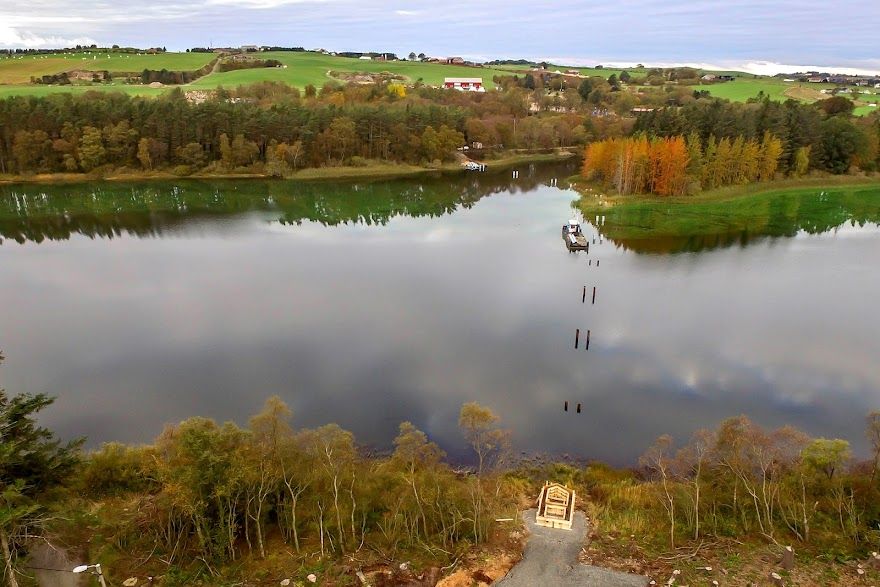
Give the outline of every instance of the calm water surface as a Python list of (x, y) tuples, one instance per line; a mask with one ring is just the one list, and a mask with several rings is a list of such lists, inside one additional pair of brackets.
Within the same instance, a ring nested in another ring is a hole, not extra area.
[[(270, 394), (278, 394), (292, 406), (297, 427), (339, 422), (365, 444), (387, 448), (401, 420), (411, 420), (455, 456), (462, 453), (456, 422), (461, 403), (475, 400), (494, 409), (514, 432), (516, 449), (581, 455), (629, 464), (661, 433), (685, 440), (695, 429), (743, 412), (768, 427), (791, 423), (815, 435), (847, 438), (864, 455), (863, 416), (880, 405), (880, 273), (880, 229), (875, 221), (846, 221), (813, 232), (796, 228), (785, 236), (724, 239), (717, 247), (673, 254), (604, 239), (587, 253), (569, 254), (560, 237), (560, 225), (571, 216), (575, 193), (551, 181), (572, 174), (572, 167), (522, 168), (519, 180), (489, 174), (358, 184), (299, 184), (279, 182), (196, 182), (0, 187), (0, 346), (7, 358), (0, 370), (0, 384), (10, 392), (46, 392), (59, 398), (42, 420), (65, 437), (87, 435), (93, 445), (107, 440), (150, 441), (164, 424), (197, 414), (244, 424)], [(581, 303), (583, 286), (597, 287), (596, 305)], [(585, 406), (581, 414), (561, 410), (565, 400)], [(581, 349), (574, 349), (574, 329), (582, 329)], [(591, 331), (590, 351), (583, 350), (583, 332)]]

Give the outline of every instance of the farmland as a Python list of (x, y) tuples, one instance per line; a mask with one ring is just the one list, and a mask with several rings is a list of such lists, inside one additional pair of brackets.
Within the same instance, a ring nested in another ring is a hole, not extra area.
[(0, 84), (28, 84), (32, 76), (49, 75), (74, 70), (121, 72), (139, 72), (145, 69), (179, 71), (189, 71), (199, 69), (209, 62), (215, 55), (208, 53), (177, 53), (141, 54), (95, 52), (79, 52), (75, 53), (62, 53), (51, 55), (25, 55), (0, 58)]
[[(495, 75), (525, 74), (529, 67), (524, 65), (497, 65), (493, 67), (475, 67), (424, 62), (363, 60), (311, 52), (262, 52), (259, 58), (279, 60), (284, 67), (274, 68), (244, 69), (226, 72), (210, 73), (187, 85), (183, 89), (212, 89), (220, 87), (232, 88), (263, 81), (276, 81), (300, 88), (310, 85), (318, 87), (340, 75), (355, 73), (389, 74), (403, 78), (408, 83), (422, 82), (428, 85), (440, 85), (445, 77), (482, 77), (488, 86)], [(48, 55), (26, 55), (0, 59), (0, 98), (17, 95), (42, 96), (66, 92), (82, 93), (90, 89), (101, 91), (121, 91), (131, 95), (158, 96), (168, 88), (153, 88), (141, 85), (128, 85), (119, 82), (99, 85), (34, 85), (29, 83), (31, 78), (74, 70), (100, 71), (106, 70), (112, 73), (137, 72), (145, 70), (193, 71), (206, 65), (215, 55), (208, 53), (178, 53), (138, 54), (115, 52), (83, 52)], [(819, 90), (835, 87), (831, 84), (806, 84), (739, 72), (726, 71), (711, 73), (735, 75), (736, 79), (730, 82), (688, 86), (694, 89), (707, 91), (713, 96), (741, 103), (762, 94), (773, 100), (782, 101), (792, 98), (809, 103), (824, 97)], [(576, 68), (551, 64), (549, 71), (578, 71), (580, 75), (606, 78), (626, 71), (637, 77), (647, 75), (647, 68)], [(863, 115), (876, 111), (864, 98), (857, 106), (856, 114)]]
[(371, 61), (306, 52), (265, 52), (259, 54), (262, 59), (275, 59), (284, 64), (287, 68), (255, 69), (248, 69), (208, 75), (194, 82), (190, 87), (203, 89), (221, 86), (230, 87), (262, 81), (277, 81), (301, 88), (311, 84), (319, 87), (331, 79), (328, 75), (330, 71), (349, 73), (357, 72), (378, 73), (386, 72), (404, 77), (411, 83), (419, 80), (429, 85), (440, 85), (445, 77), (481, 77), (488, 82), (494, 75), (510, 75), (512, 72), (499, 69), (479, 68), (432, 63), (393, 61)]

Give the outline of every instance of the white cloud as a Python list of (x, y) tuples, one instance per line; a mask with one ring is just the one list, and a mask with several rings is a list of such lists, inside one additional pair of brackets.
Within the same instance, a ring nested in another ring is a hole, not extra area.
[(229, 6), (246, 8), (265, 9), (278, 8), (286, 5), (297, 4), (323, 2), (328, 0), (205, 0), (205, 6)]
[(49, 48), (68, 47), (78, 45), (87, 45), (96, 44), (95, 40), (89, 37), (78, 37), (70, 38), (58, 36), (42, 36), (29, 31), (20, 30), (4, 24), (0, 26), (0, 46), (20, 48)]
[(395, 14), (399, 15), (400, 16), (416, 16), (421, 13), (419, 12), (421, 11), (405, 10), (395, 10)]

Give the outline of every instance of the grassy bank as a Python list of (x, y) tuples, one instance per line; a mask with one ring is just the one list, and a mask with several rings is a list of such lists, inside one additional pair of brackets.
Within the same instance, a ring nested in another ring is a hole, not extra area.
[[(465, 171), (460, 162), (448, 162), (440, 165), (422, 166), (369, 160), (365, 165), (351, 166), (332, 166), (301, 169), (283, 178), (278, 178), (262, 172), (207, 172), (199, 171), (185, 175), (175, 174), (168, 170), (151, 171), (127, 169), (88, 173), (48, 173), (24, 175), (0, 174), (0, 184), (16, 184), (20, 183), (43, 184), (78, 183), (100, 181), (136, 181), (188, 179), (270, 179), (298, 181), (381, 179), (403, 178), (435, 173), (456, 173)], [(574, 153), (565, 150), (549, 153), (514, 153), (483, 161), (489, 171), (506, 168), (521, 164), (560, 161), (573, 157)]]
[(609, 195), (597, 186), (575, 179), (578, 189), (583, 195), (578, 205), (587, 220), (603, 215), (604, 221), (600, 228), (604, 235), (625, 248), (643, 253), (670, 253), (695, 251), (746, 243), (755, 239), (770, 237), (794, 236), (800, 232), (815, 234), (825, 232), (849, 222), (855, 224), (880, 223), (880, 179), (873, 177), (830, 176), (726, 187), (694, 195), (664, 198), (651, 195)]

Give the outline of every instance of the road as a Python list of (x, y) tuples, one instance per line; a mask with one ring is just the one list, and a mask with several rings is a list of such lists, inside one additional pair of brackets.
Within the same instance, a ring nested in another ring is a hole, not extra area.
[(529, 533), (529, 537), (522, 560), (503, 578), (494, 584), (500, 587), (529, 587), (540, 586), (567, 587), (645, 587), (648, 583), (647, 577), (619, 572), (592, 566), (583, 565), (578, 562), (578, 556), (585, 542), (588, 527), (584, 514), (576, 511), (571, 530), (552, 529), (535, 525), (536, 510), (532, 509), (523, 512), (523, 518)]

